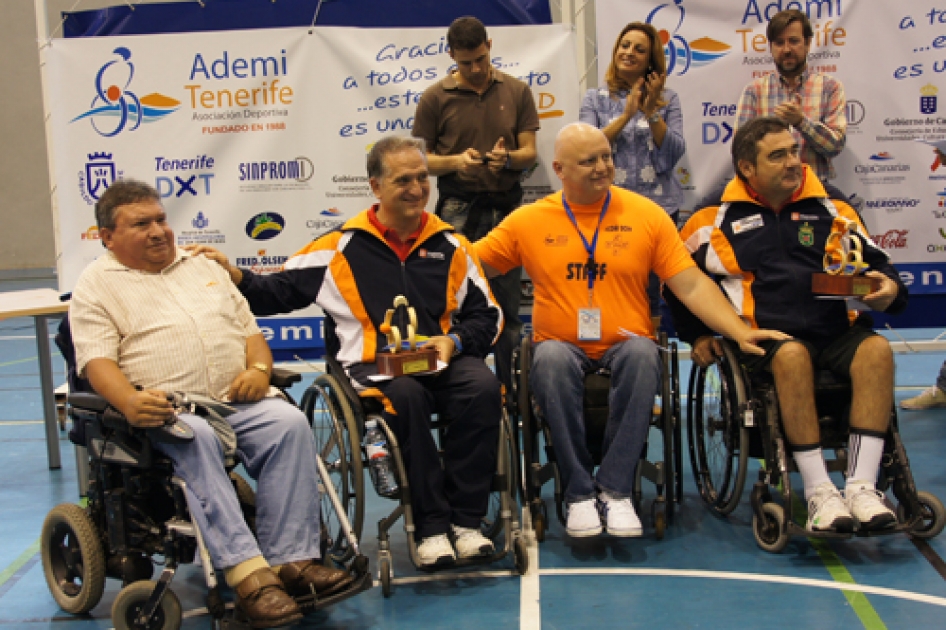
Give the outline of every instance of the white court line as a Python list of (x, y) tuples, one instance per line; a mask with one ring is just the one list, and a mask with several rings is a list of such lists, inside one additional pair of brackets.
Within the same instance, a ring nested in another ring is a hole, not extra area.
[(857, 592), (868, 594), (885, 596), (939, 606), (946, 607), (946, 598), (927, 595), (894, 589), (857, 584), (841, 583), (827, 580), (749, 573), (723, 572), (699, 570), (631, 568), (596, 569), (577, 569), (546, 569), (539, 571), (542, 576), (613, 575), (654, 576), (713, 579), (762, 582)]

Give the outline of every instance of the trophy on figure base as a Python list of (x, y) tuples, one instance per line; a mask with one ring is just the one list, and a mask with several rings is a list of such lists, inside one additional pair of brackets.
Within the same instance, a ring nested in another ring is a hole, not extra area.
[[(388, 346), (377, 354), (376, 364), (379, 374), (394, 377), (436, 371), (437, 367), (438, 352), (435, 347), (418, 347), (416, 338), (417, 322), (415, 309), (409, 306), (409, 302), (402, 294), (394, 299), (393, 308), (387, 310), (384, 320), (379, 328), (380, 332), (387, 336)], [(402, 336), (400, 329), (392, 322), (399, 307), (405, 307), (409, 322), (406, 327), (406, 335)]]
[(856, 222), (836, 216), (825, 248), (824, 261), (825, 273), (812, 273), (812, 293), (823, 296), (861, 298), (878, 290), (881, 285), (881, 280), (863, 275), (869, 266), (863, 262), (861, 240), (853, 234), (857, 228)]

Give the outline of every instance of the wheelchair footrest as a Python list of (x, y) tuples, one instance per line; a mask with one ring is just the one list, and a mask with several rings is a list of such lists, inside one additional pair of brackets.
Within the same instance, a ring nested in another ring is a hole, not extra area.
[(369, 571), (360, 576), (356, 575), (354, 580), (348, 588), (340, 592), (324, 598), (319, 598), (311, 596), (307, 596), (295, 599), (305, 614), (311, 613), (347, 599), (372, 588), (373, 584), (372, 576)]

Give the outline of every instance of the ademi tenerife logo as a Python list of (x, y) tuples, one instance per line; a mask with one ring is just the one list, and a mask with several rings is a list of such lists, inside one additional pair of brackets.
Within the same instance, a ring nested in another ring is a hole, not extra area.
[(682, 0), (675, 0), (671, 3), (660, 4), (647, 15), (646, 22), (654, 26), (664, 46), (667, 64), (667, 74), (685, 75), (691, 68), (696, 68), (710, 64), (725, 56), (731, 48), (729, 45), (706, 36), (690, 41), (679, 32), (687, 15)]
[(136, 91), (132, 90), (131, 86), (135, 73), (135, 67), (131, 61), (132, 53), (128, 48), (120, 47), (113, 50), (113, 58), (102, 65), (96, 73), (94, 84), (95, 95), (88, 110), (72, 119), (70, 124), (88, 118), (96, 132), (105, 137), (115, 136), (124, 131), (136, 131), (141, 124), (160, 120), (179, 109), (180, 101), (158, 93), (152, 93), (139, 98)]

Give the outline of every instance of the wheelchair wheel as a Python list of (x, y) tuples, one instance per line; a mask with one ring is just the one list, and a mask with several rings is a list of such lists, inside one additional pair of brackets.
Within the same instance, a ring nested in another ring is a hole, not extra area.
[[(310, 421), (318, 449), (331, 478), (320, 480), (324, 484), (331, 484), (341, 503), (346, 509), (347, 517), (354, 533), (360, 540), (364, 514), (364, 480), (363, 461), (361, 456), (359, 432), (349, 403), (335, 377), (323, 373), (306, 391), (302, 400), (301, 408)], [(321, 496), (321, 526), (323, 530), (324, 561), (342, 563), (350, 558), (353, 552), (343, 531), (339, 517), (329, 497), (322, 491)]]
[(780, 553), (788, 544), (790, 537), (784, 530), (785, 518), (784, 508), (773, 502), (767, 502), (762, 505), (764, 520), (758, 518), (754, 513), (752, 522), (755, 539), (760, 548), (770, 553)]
[(392, 593), (392, 580), (393, 576), (391, 560), (388, 556), (381, 556), (379, 563), (379, 576), (382, 588), (382, 593), (385, 598), (389, 598)]
[(515, 566), (517, 571), (521, 576), (527, 573), (529, 566), (529, 560), (528, 551), (525, 542), (521, 537), (517, 537), (514, 543), (513, 552), (514, 550)]
[(105, 577), (105, 556), (95, 527), (84, 509), (74, 504), (59, 504), (47, 516), (43, 525), (41, 537), (41, 556), (44, 573), (49, 590), (57, 603), (64, 611), (74, 614), (84, 614), (93, 609), (100, 601), (104, 591)]
[(498, 469), (505, 471), (502, 486), (495, 483), (489, 498), (487, 513), (481, 521), (481, 531), (483, 535), (491, 540), (495, 540), (502, 530), (504, 525), (502, 517), (503, 503), (503, 493), (507, 494), (511, 509), (515, 510), (518, 506), (518, 451), (516, 447), (508, 416), (504, 413), (501, 422), (501, 444), (498, 459)]
[(735, 378), (732, 368), (731, 353), (727, 352), (727, 356), (705, 369), (694, 365), (690, 377), (687, 426), (690, 457), (695, 481), (702, 499), (710, 509), (723, 516), (731, 513), (739, 503), (745, 484), (748, 449), (748, 432), (739, 421), (738, 410), (746, 398), (743, 384)]
[[(143, 580), (131, 584), (120, 591), (115, 600), (112, 607), (112, 619), (116, 630), (142, 630), (142, 626), (135, 625), (136, 618), (149, 599), (158, 582), (147, 580)], [(164, 594), (150, 624), (144, 627), (148, 630), (178, 630), (182, 622), (182, 609), (179, 599), (173, 591), (168, 589)]]
[[(922, 510), (921, 518), (910, 534), (916, 538), (923, 539), (930, 539), (940, 534), (946, 525), (946, 509), (941, 501), (933, 494), (924, 491), (920, 491), (916, 494)], [(904, 523), (913, 516), (907, 513), (907, 506), (901, 502), (897, 507), (897, 514), (899, 522)]]

